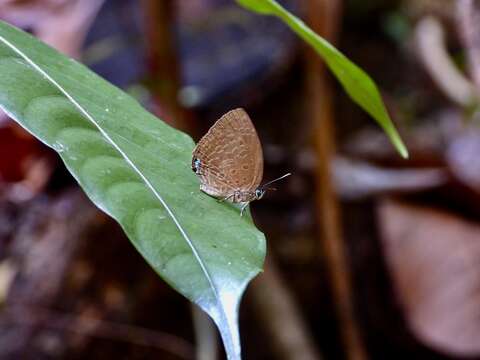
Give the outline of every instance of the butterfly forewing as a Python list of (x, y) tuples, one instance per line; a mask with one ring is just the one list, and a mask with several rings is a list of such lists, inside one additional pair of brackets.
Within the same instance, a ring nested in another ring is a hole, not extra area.
[(253, 192), (260, 184), (263, 174), (263, 156), (260, 142), (254, 127), (247, 113), (242, 109), (234, 109), (222, 116), (199, 142), (193, 152), (193, 161), (198, 159), (200, 163), (197, 173), (201, 180), (202, 190), (213, 196), (222, 197), (231, 196), (235, 191), (248, 192)]

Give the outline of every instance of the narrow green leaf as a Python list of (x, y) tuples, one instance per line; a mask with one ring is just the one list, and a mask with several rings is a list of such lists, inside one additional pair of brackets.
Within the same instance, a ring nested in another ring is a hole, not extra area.
[(170, 127), (146, 111), (133, 99), (80, 64), (64, 56), (27, 34), (0, 21), (0, 107), (32, 134), (57, 151), (72, 174), (95, 204), (118, 221), (134, 245), (160, 276), (179, 292), (198, 305), (214, 319), (221, 333), (229, 359), (240, 359), (240, 346), (237, 320), (239, 301), (248, 282), (261, 270), (265, 254), (265, 238), (253, 224), (250, 217), (240, 217), (238, 209), (222, 204), (199, 191), (199, 183), (190, 168), (191, 154), (194, 144), (188, 136)]
[(373, 117), (384, 130), (395, 147), (404, 158), (408, 158), (408, 152), (389, 116), (376, 85), (370, 77), (361, 69), (346, 57), (327, 41), (313, 31), (301, 20), (289, 12), (274, 0), (237, 0), (238, 3), (251, 11), (266, 15), (273, 15), (278, 17), (282, 20), (323, 58), (327, 65), (342, 85), (349, 96), (369, 114)]

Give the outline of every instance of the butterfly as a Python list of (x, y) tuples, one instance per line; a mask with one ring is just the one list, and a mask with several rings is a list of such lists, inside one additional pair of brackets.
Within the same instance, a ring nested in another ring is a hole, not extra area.
[(192, 158), (192, 169), (201, 181), (200, 190), (214, 197), (235, 203), (242, 203), (240, 216), (251, 201), (258, 200), (264, 196), (267, 186), (292, 174), (288, 173), (261, 186), (263, 174), (263, 156), (261, 144), (252, 122), (245, 110), (238, 108), (228, 112), (219, 119), (200, 140), (193, 151)]

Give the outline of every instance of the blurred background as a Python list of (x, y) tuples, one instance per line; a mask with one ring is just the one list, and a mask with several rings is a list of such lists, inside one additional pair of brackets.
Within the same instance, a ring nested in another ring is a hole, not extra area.
[[(412, 156), (403, 161), (378, 127), (345, 93), (313, 52), (276, 18), (256, 16), (242, 9), (232, 0), (0, 0), (0, 18), (29, 32), (87, 66), (134, 97), (163, 120), (198, 140), (220, 115), (232, 108), (243, 106), (252, 118), (264, 147), (266, 181), (290, 171), (294, 175), (277, 186), (278, 190), (251, 205), (256, 224), (267, 236), (269, 248), (265, 270), (247, 289), (239, 315), (244, 359), (479, 359), (480, 355), (480, 137), (477, 101), (480, 86), (480, 2), (469, 0), (289, 0), (280, 2), (330, 41), (374, 78)], [(223, 359), (223, 350), (208, 322), (183, 298), (161, 280), (134, 249), (117, 224), (90, 204), (56, 155), (2, 114), (0, 120), (0, 359)]]

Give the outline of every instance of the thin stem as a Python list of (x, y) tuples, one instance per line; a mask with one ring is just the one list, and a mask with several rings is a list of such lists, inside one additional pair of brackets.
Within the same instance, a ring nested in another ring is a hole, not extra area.
[[(309, 95), (309, 113), (313, 129), (313, 140), (318, 159), (316, 169), (316, 199), (318, 211), (318, 221), (322, 245), (332, 283), (333, 293), (341, 335), (347, 358), (351, 360), (359, 360), (367, 358), (354, 312), (354, 306), (351, 281), (351, 274), (347, 257), (346, 245), (341, 232), (341, 224), (339, 206), (333, 187), (331, 166), (335, 153), (335, 144), (334, 117), (331, 87), (325, 77), (325, 68), (314, 53), (310, 51), (306, 53), (307, 74), (306, 79), (307, 91)], [(334, 41), (338, 31), (340, 15), (342, 4), (340, 0), (308, 0), (307, 4), (310, 17), (308, 22), (312, 30), (329, 40)]]

